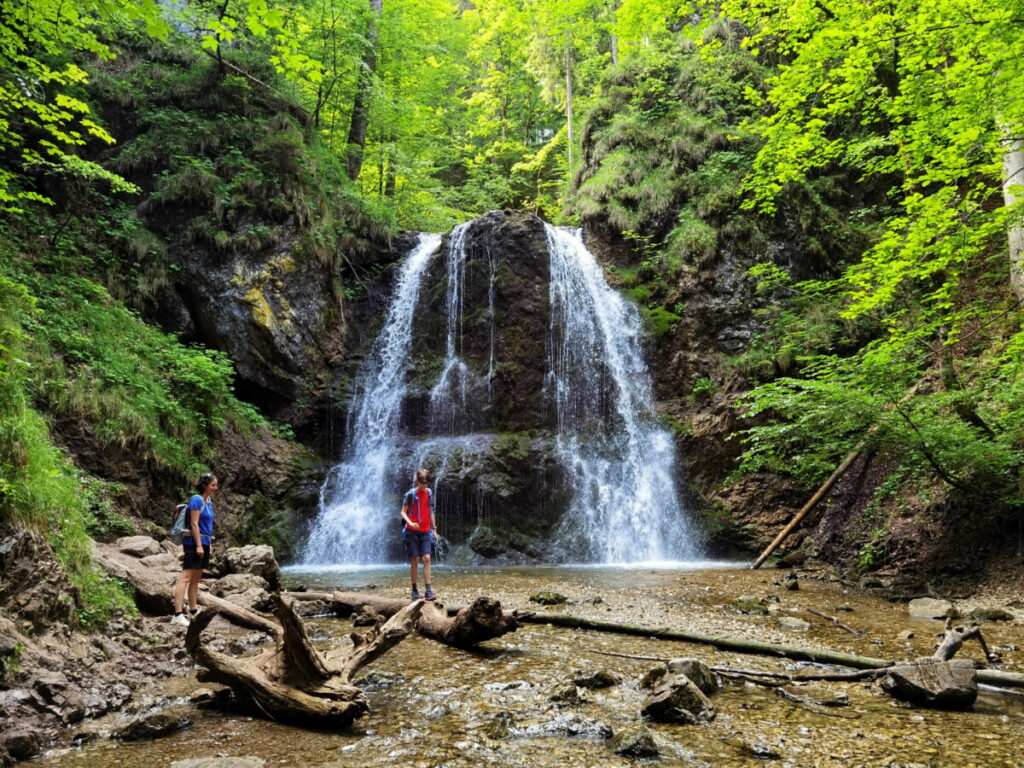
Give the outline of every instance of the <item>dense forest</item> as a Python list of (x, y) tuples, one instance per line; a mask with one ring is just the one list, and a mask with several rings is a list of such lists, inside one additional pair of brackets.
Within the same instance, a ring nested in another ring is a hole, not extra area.
[[(4, 524), (45, 533), (81, 594), (70, 615), (86, 628), (128, 604), (118, 585), (93, 569), (88, 540), (164, 527), (163, 505), (216, 456), (218, 440), (279, 441), (300, 469), (318, 449), (317, 398), (324, 395), (326, 363), (304, 367), (303, 351), (284, 363), (215, 342), (199, 311), (205, 282), (233, 254), (262, 265), (261, 278), (238, 289), (272, 336), (307, 333), (273, 324), (288, 298), (271, 295), (281, 273), (298, 270), (329, 286), (329, 301), (316, 310), (332, 328), (386, 265), (379, 256), (407, 230), (439, 231), (493, 209), (521, 209), (603, 238), (608, 278), (639, 304), (660, 360), (681, 349), (695, 318), (684, 289), (727, 255), (741, 267), (749, 336), (703, 354), (689, 378), (659, 380), (661, 399), (683, 404), (666, 417), (686, 443), (697, 410), (729, 410), (728, 448), (715, 472), (694, 473), (705, 524), (720, 543), (742, 534), (743, 514), (722, 500), (745, 477), (771, 478), (804, 498), (854, 450), (880, 457), (840, 562), (868, 571), (898, 560), (902, 545), (932, 514), (978, 520), (992, 538), (1018, 535), (1024, 501), (1024, 203), (1024, 4), (1013, 0), (945, 0), (848, 3), (744, 0), (691, 4), (653, 0), (332, 0), (187, 2), (14, 0), (0, 7), (0, 511)], [(244, 537), (289, 547), (287, 523), (257, 504), (236, 522)], [(117, 451), (137, 467), (117, 474), (89, 451)], [(785, 238), (799, 245), (799, 259), (771, 245)], [(337, 364), (342, 348), (317, 353)]]

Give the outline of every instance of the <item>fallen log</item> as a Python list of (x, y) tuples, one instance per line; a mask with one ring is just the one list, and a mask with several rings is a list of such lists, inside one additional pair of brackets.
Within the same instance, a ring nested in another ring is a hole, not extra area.
[(518, 617), (521, 623), (546, 624), (570, 628), (598, 631), (707, 645), (724, 650), (756, 655), (763, 655), (851, 667), (857, 669), (881, 669), (892, 665), (892, 661), (833, 651), (755, 641), (711, 636), (702, 634), (669, 629), (616, 623), (590, 619), (561, 614), (538, 614)]
[(201, 612), (191, 623), (185, 637), (186, 648), (196, 662), (206, 668), (201, 679), (228, 685), (241, 703), (261, 712), (272, 719), (328, 727), (345, 727), (368, 710), (368, 702), (363, 691), (350, 683), (356, 672), (398, 643), (414, 629), (424, 602), (418, 601), (408, 604), (385, 623), (364, 635), (350, 634), (352, 645), (332, 649), (322, 655), (310, 643), (302, 621), (288, 602), (275, 595), (275, 614), (281, 626), (274, 635), (274, 647), (249, 657), (236, 658), (219, 653), (203, 645), (201, 636), (215, 616), (222, 615), (231, 620), (232, 614), (222, 613), (221, 607), (211, 607)]
[[(482, 642), (499, 637), (516, 630), (527, 613), (515, 611), (503, 611), (500, 602), (490, 597), (478, 597), (470, 605), (447, 608), (440, 602), (425, 603), (421, 611), (418, 629), (423, 636), (454, 647), (467, 648)], [(410, 604), (409, 600), (365, 593), (347, 592), (315, 593), (298, 592), (286, 594), (298, 600), (317, 600), (328, 602), (337, 615), (347, 617), (367, 606), (382, 616), (393, 616)]]

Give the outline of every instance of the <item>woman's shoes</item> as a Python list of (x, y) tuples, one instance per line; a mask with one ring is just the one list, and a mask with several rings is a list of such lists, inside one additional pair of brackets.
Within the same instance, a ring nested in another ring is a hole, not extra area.
[(189, 619), (184, 613), (175, 614), (169, 623), (180, 626), (188, 628), (187, 627), (191, 624)]

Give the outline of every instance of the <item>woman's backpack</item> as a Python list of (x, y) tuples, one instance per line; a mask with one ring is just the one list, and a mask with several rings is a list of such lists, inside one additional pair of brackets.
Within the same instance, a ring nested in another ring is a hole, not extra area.
[(187, 510), (187, 503), (175, 505), (172, 523), (168, 531), (169, 537), (174, 541), (180, 543), (183, 537), (187, 532), (186, 521), (188, 517)]

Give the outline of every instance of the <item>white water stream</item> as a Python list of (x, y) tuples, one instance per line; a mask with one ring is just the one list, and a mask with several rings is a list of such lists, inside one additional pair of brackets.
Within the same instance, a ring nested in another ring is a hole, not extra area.
[[(545, 226), (550, 259), (550, 328), (547, 383), (539, 397), (553, 398), (557, 415), (556, 452), (572, 499), (549, 547), (552, 559), (559, 562), (626, 563), (690, 560), (698, 556), (673, 483), (677, 468), (673, 439), (655, 417), (650, 377), (643, 359), (641, 324), (637, 310), (607, 285), (599, 265), (576, 232)], [(415, 309), (429, 261), (440, 245), (439, 235), (424, 235), (401, 268), (383, 329), (357, 375), (344, 460), (332, 469), (322, 489), (319, 516), (302, 558), (307, 565), (367, 564), (385, 562), (389, 543), (399, 532), (397, 503), (404, 488), (393, 488), (399, 448), (403, 402), (406, 396)], [(489, 253), (490, 284), (488, 291), (491, 348), (487, 373), (476, 373), (461, 356), (462, 320), (465, 314), (466, 238), (473, 221), (452, 230), (445, 255), (447, 328), (444, 363), (429, 398), (431, 436), (419, 439), (418, 456), (450, 439), (456, 448), (473, 441), (480, 424), (480, 405), (466, 395), (487, 377), (486, 395), (494, 367), (494, 286), (500, 254)], [(435, 498), (444, 479), (446, 460), (436, 476)]]

